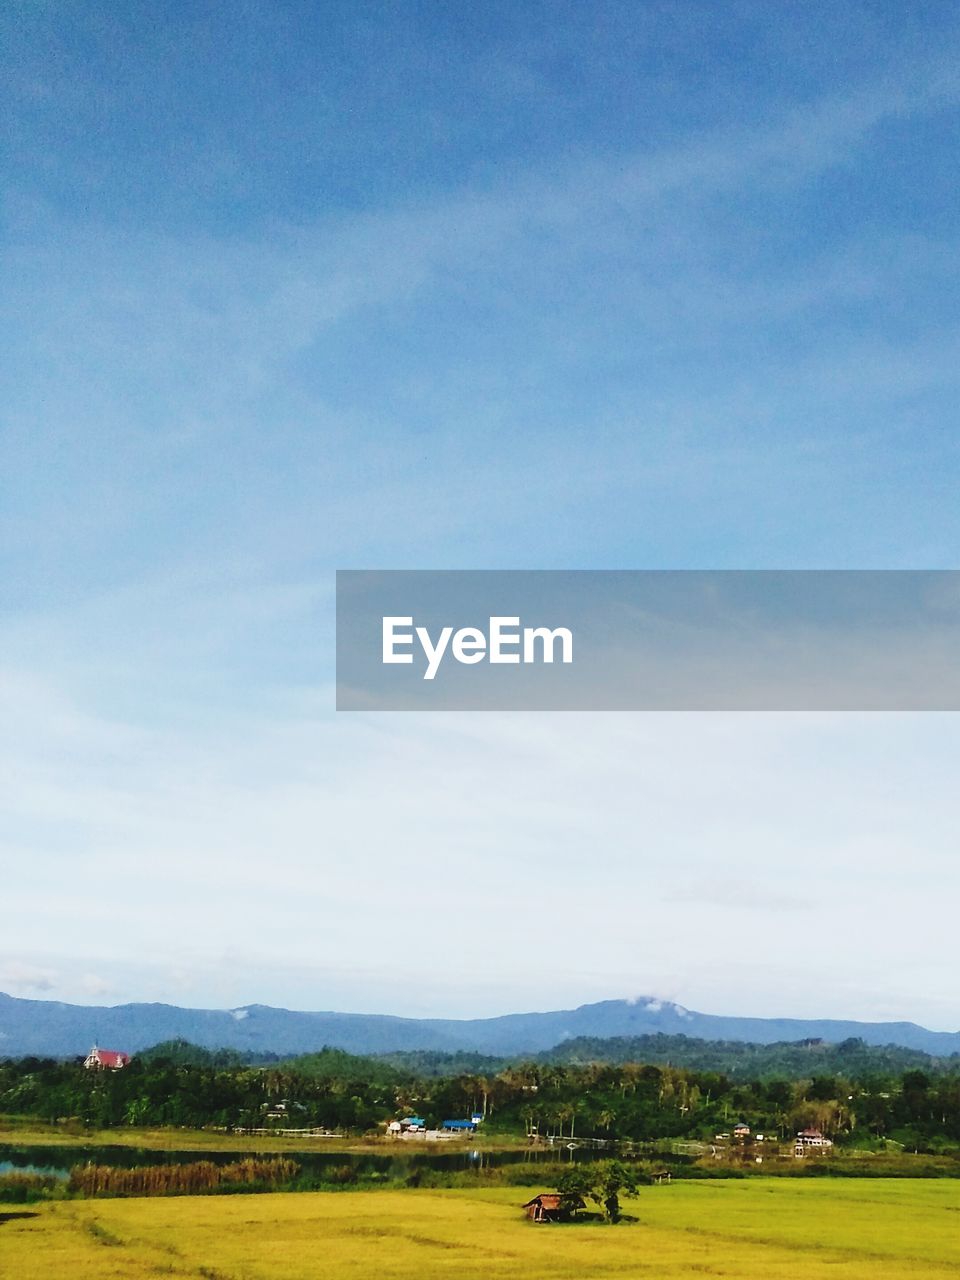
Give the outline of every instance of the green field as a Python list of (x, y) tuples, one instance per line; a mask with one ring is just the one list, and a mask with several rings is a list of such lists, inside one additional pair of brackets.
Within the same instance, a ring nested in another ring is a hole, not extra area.
[(381, 1134), (300, 1137), (277, 1135), (254, 1135), (181, 1127), (118, 1127), (102, 1129), (71, 1125), (47, 1124), (30, 1117), (11, 1117), (0, 1115), (0, 1146), (49, 1146), (68, 1147), (111, 1146), (163, 1151), (197, 1151), (277, 1153), (298, 1152), (391, 1155), (397, 1152), (439, 1154), (470, 1148), (489, 1152), (520, 1151), (531, 1148), (529, 1140), (523, 1135), (471, 1135), (467, 1137), (446, 1139), (441, 1143), (400, 1143)]
[[(392, 1153), (398, 1145), (384, 1136), (362, 1137), (305, 1137), (247, 1135), (186, 1128), (148, 1128), (122, 1127), (103, 1129), (47, 1125), (37, 1122), (11, 1124), (0, 1117), (0, 1146), (111, 1146), (169, 1151), (174, 1150), (233, 1152), (295, 1152), (375, 1154)], [(522, 1138), (485, 1144), (484, 1150), (521, 1149), (528, 1144)], [(468, 1146), (466, 1139), (455, 1139), (442, 1145), (441, 1152)], [(482, 1145), (474, 1138), (468, 1145), (476, 1147)]]
[(294, 1280), (314, 1276), (330, 1280), (430, 1280), (434, 1277), (468, 1278), (547, 1277), (570, 1280), (592, 1277), (802, 1277), (811, 1280), (899, 1280), (903, 1277), (948, 1277), (960, 1271), (960, 1186), (956, 1181), (826, 1180), (691, 1183), (649, 1188), (627, 1206), (641, 1221), (620, 1225), (534, 1226), (523, 1219), (517, 1206), (527, 1197), (521, 1190), (353, 1192), (57, 1202), (24, 1207), (0, 1206), (0, 1273), (27, 1280), (69, 1275), (70, 1280), (183, 1276), (222, 1280)]

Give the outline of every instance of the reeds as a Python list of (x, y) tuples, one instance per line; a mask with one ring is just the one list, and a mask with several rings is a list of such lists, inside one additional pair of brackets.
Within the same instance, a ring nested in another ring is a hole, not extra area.
[(223, 1165), (205, 1161), (183, 1164), (165, 1164), (127, 1168), (95, 1164), (77, 1165), (72, 1168), (68, 1185), (69, 1192), (87, 1197), (106, 1196), (151, 1196), (200, 1194), (220, 1191), (258, 1188), (273, 1189), (292, 1182), (300, 1174), (300, 1165), (295, 1161), (283, 1158), (263, 1159), (249, 1157)]

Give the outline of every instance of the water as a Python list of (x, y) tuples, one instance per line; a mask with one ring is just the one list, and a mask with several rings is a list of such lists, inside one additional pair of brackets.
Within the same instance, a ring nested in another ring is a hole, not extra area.
[[(328, 1170), (349, 1167), (361, 1178), (372, 1176), (403, 1178), (415, 1169), (455, 1171), (513, 1165), (597, 1159), (598, 1152), (585, 1145), (572, 1150), (559, 1145), (520, 1151), (490, 1152), (471, 1150), (431, 1152), (405, 1150), (383, 1154), (287, 1151), (271, 1153), (295, 1160), (306, 1173), (321, 1174)], [(26, 1172), (67, 1178), (72, 1167), (90, 1162), (124, 1168), (147, 1165), (190, 1163), (198, 1161), (226, 1164), (251, 1156), (266, 1157), (264, 1152), (189, 1150), (164, 1150), (104, 1145), (76, 1146), (18, 1146), (0, 1145), (0, 1173)]]

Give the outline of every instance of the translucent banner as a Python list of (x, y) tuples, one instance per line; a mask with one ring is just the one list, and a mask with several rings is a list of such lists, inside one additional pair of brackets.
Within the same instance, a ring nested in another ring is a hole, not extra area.
[(960, 709), (960, 571), (340, 571), (337, 575), (337, 706), (339, 710), (598, 710), (904, 711)]

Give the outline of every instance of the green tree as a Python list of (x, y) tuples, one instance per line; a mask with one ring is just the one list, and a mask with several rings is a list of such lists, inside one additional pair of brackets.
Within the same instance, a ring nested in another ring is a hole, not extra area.
[(590, 1165), (571, 1165), (563, 1172), (558, 1181), (557, 1187), (560, 1198), (560, 1211), (562, 1216), (570, 1216), (582, 1207), (586, 1199), (594, 1197), (595, 1182)]
[(638, 1174), (620, 1160), (606, 1160), (590, 1165), (574, 1165), (564, 1172), (558, 1183), (558, 1190), (561, 1197), (561, 1209), (572, 1214), (580, 1207), (583, 1200), (590, 1199), (603, 1209), (604, 1215), (610, 1223), (617, 1223), (622, 1217), (620, 1196), (635, 1196), (638, 1192)]
[(618, 1222), (621, 1216), (620, 1195), (635, 1196), (638, 1192), (638, 1182), (636, 1173), (620, 1160), (611, 1160), (599, 1162), (594, 1191), (590, 1194), (594, 1200), (602, 1204), (605, 1215), (612, 1224)]

